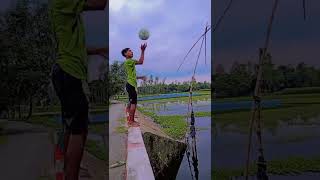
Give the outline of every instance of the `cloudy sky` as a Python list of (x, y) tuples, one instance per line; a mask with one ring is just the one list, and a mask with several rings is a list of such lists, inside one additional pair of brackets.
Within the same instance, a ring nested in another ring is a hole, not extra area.
[[(132, 0), (128, 1), (122, 0), (110, 0), (109, 25), (109, 33), (110, 59), (111, 63), (115, 61), (125, 61), (121, 54), (122, 49), (128, 47), (132, 49), (134, 53), (134, 58), (138, 59), (140, 55), (140, 45), (143, 41), (138, 38), (138, 33), (141, 28), (146, 28), (150, 31), (151, 37), (147, 40), (148, 46), (145, 55), (145, 63), (141, 66), (137, 66), (138, 75), (151, 75), (160, 77), (160, 79), (167, 78), (167, 83), (175, 80), (180, 81), (186, 81), (191, 79), (191, 74), (196, 61), (197, 54), (200, 47), (200, 42), (188, 57), (181, 70), (177, 72), (179, 66), (187, 52), (204, 31), (207, 22), (211, 25), (211, 1), (209, 0), (153, 0)], [(199, 81), (210, 81), (211, 37), (210, 32), (207, 38), (207, 63), (205, 65), (204, 50), (202, 54), (197, 71), (196, 78)]]
[[(307, 16), (307, 20), (303, 21), (303, 15), (302, 0), (280, 0), (276, 14), (270, 44), (270, 51), (273, 57), (274, 64), (296, 64), (302, 61), (309, 65), (320, 66), (319, 56), (320, 38), (320, 26), (319, 22), (320, 16), (320, 1), (314, 0), (306, 0)], [(220, 27), (214, 35), (214, 48), (213, 65), (222, 64), (229, 68), (233, 61), (245, 62), (249, 60), (257, 62), (258, 56), (258, 48), (263, 46), (269, 15), (270, 17), (273, 0), (243, 0), (239, 1), (235, 1)], [(224, 0), (215, 0), (213, 5), (214, 7), (213, 12), (217, 18), (221, 13), (229, 1)]]

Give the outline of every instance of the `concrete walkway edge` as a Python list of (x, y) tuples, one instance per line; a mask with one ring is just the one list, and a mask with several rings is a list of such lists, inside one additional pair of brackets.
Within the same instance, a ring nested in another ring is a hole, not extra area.
[(127, 180), (153, 180), (155, 179), (148, 155), (146, 150), (141, 131), (139, 127), (129, 127), (128, 132), (127, 154), (127, 158), (126, 177)]

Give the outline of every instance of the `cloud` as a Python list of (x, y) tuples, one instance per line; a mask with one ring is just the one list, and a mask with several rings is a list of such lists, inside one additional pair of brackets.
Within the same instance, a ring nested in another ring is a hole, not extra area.
[[(130, 47), (134, 52), (134, 57), (139, 59), (140, 51), (139, 47), (142, 42), (138, 37), (138, 32), (140, 28), (145, 27), (149, 30), (151, 35), (148, 41), (148, 45), (145, 56), (145, 62), (143, 66), (137, 67), (138, 71), (142, 74), (155, 74), (164, 77), (170, 76), (172, 79), (186, 72), (191, 72), (194, 66), (199, 48), (200, 48), (200, 42), (195, 48), (188, 57), (177, 76), (177, 69), (187, 52), (204, 31), (206, 22), (211, 22), (210, 0), (204, 0), (197, 2), (190, 0), (184, 1), (180, 0), (174, 1), (162, 1), (151, 1), (155, 4), (146, 4), (141, 1), (133, 6), (135, 8), (126, 10), (129, 6), (119, 4), (113, 5), (115, 10), (110, 11), (110, 29), (109, 33), (110, 37), (110, 61), (119, 60), (124, 61), (120, 53), (123, 48)], [(206, 69), (211, 66), (209, 59), (211, 59), (211, 36), (208, 32), (207, 41), (207, 65), (204, 64), (203, 52), (199, 64), (199, 69), (206, 67)], [(138, 15), (130, 16), (131, 11), (138, 11)], [(137, 20), (137, 16), (141, 18)]]
[(162, 5), (164, 2), (164, 0), (151, 0), (153, 1), (147, 0), (111, 0), (110, 3), (109, 8), (111, 12), (117, 12), (115, 13), (122, 11), (127, 11), (133, 14), (142, 14), (146, 12), (151, 12), (155, 9)]

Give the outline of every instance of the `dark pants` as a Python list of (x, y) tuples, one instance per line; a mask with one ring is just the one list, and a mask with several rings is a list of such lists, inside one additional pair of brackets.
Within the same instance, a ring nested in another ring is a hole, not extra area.
[(126, 85), (126, 90), (128, 93), (129, 99), (129, 103), (132, 104), (137, 104), (137, 93), (135, 87), (131, 85), (128, 83)]
[(55, 64), (52, 71), (52, 80), (55, 91), (59, 98), (61, 103), (62, 113), (62, 120), (65, 127), (66, 131), (72, 134), (80, 134), (88, 131), (88, 101), (82, 87), (82, 80), (78, 79), (63, 71), (59, 65)]

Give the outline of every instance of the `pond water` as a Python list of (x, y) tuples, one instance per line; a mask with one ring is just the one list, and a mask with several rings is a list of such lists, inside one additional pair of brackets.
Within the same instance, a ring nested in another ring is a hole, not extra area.
[[(283, 124), (275, 129), (269, 130), (265, 130), (262, 135), (264, 145), (265, 157), (268, 160), (290, 157), (291, 156), (301, 156), (308, 158), (318, 155), (320, 151), (319, 140), (320, 135), (319, 126), (311, 125), (285, 125)], [(248, 138), (247, 134), (234, 131), (234, 127), (232, 130), (224, 129), (224, 130), (218, 127), (215, 127), (216, 132), (213, 138), (215, 155), (213, 166), (221, 168), (236, 168), (243, 167), (246, 159), (246, 155)], [(254, 133), (253, 138), (252, 152), (255, 152), (256, 152), (257, 148), (256, 139)], [(256, 155), (253, 153), (251, 159), (255, 159)], [(305, 148), (307, 147), (313, 147), (311, 148)]]
[[(319, 116), (316, 116), (307, 120), (303, 120), (298, 117), (286, 122), (280, 122), (278, 126), (273, 128), (264, 128), (262, 135), (264, 148), (265, 158), (267, 161), (274, 160), (284, 160), (291, 157), (300, 157), (308, 159), (312, 159), (314, 157), (320, 157), (320, 131)], [(244, 169), (246, 160), (248, 138), (248, 134), (239, 129), (234, 125), (231, 124), (223, 127), (218, 123), (213, 128), (213, 137), (214, 159), (213, 164), (214, 168), (224, 169)], [(315, 174), (306, 173), (298, 176), (280, 176), (272, 175), (272, 180), (283, 179), (320, 179), (320, 174), (315, 173)], [(257, 147), (255, 131), (252, 138), (253, 144), (250, 157), (251, 161), (257, 159)]]
[[(168, 94), (161, 94), (153, 96), (149, 96), (139, 97), (138, 98), (139, 101), (146, 100), (162, 99), (167, 98), (185, 97), (188, 97), (189, 95), (189, 93), (172, 93)], [(198, 96), (201, 94), (195, 93), (191, 94), (194, 96)]]
[[(233, 110), (248, 109), (252, 108), (253, 101), (238, 101), (236, 102), (218, 102), (212, 103), (212, 110), (215, 111)], [(281, 101), (279, 100), (274, 99), (272, 100), (265, 100), (261, 101), (261, 107), (264, 108), (272, 108), (281, 106)]]
[[(199, 173), (197, 178), (201, 180), (207, 179), (211, 179), (211, 117), (196, 117), (195, 122), (196, 134), (195, 134), (197, 153), (198, 165), (193, 166), (192, 152), (188, 160), (186, 153), (185, 154), (182, 161), (177, 174), (176, 179), (181, 180), (192, 179), (192, 176), (195, 176), (195, 169), (197, 169)], [(150, 110), (155, 112), (159, 115), (186, 115), (188, 106), (186, 103), (176, 102), (168, 102), (166, 103), (143, 103), (142, 105), (146, 107)], [(194, 107), (194, 112), (202, 111), (206, 111), (210, 112), (211, 108), (211, 102), (207, 100), (208, 101), (195, 101), (193, 105)], [(188, 166), (190, 162), (190, 167)]]
[[(184, 102), (180, 102), (176, 102), (155, 103), (151, 103), (145, 102), (147, 103), (142, 103), (142, 106), (147, 107), (149, 108), (146, 110), (150, 110), (155, 112), (159, 115), (186, 115), (188, 111), (188, 105)], [(194, 101), (193, 104), (194, 112), (200, 112), (204, 111), (209, 112), (211, 111), (211, 106), (210, 108), (211, 102), (207, 100), (197, 100), (199, 101)]]

